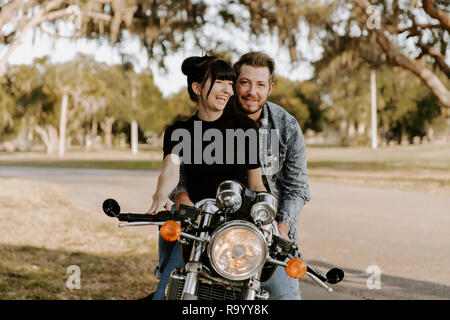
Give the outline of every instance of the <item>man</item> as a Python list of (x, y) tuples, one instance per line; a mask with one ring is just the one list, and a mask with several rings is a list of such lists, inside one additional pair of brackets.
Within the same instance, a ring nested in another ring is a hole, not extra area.
[[(297, 120), (280, 106), (267, 101), (275, 85), (275, 63), (269, 56), (261, 52), (249, 52), (241, 57), (234, 67), (237, 77), (234, 97), (231, 101), (234, 112), (244, 114), (256, 122), (259, 130), (260, 146), (259, 151), (264, 183), (268, 191), (277, 196), (279, 204), (277, 218), (279, 232), (282, 237), (298, 240), (297, 229), (298, 217), (305, 203), (311, 199), (310, 191), (307, 181), (307, 172), (304, 137)], [(301, 299), (298, 279), (287, 277), (283, 267), (278, 267), (272, 278), (262, 284), (269, 292), (272, 299)], [(176, 189), (174, 200), (177, 207), (181, 204), (193, 205), (181, 182)], [(181, 173), (180, 181), (184, 181)], [(290, 285), (285, 285), (287, 280)]]
[[(297, 225), (298, 217), (305, 203), (311, 199), (310, 191), (307, 181), (307, 170), (304, 138), (297, 120), (280, 106), (267, 101), (274, 87), (275, 65), (273, 59), (261, 52), (251, 52), (242, 56), (234, 66), (237, 76), (234, 100), (234, 111), (245, 114), (256, 122), (259, 128), (260, 140), (266, 149), (260, 149), (260, 157), (266, 186), (271, 193), (277, 195), (279, 203), (277, 218), (280, 233), (286, 237), (298, 240), (297, 231)], [(278, 150), (274, 150), (273, 136), (264, 138), (265, 131), (269, 135), (278, 134)]]

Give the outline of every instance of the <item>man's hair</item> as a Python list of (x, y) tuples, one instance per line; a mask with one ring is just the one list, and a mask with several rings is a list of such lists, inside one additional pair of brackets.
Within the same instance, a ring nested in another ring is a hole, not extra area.
[(236, 77), (239, 77), (240, 70), (243, 65), (248, 65), (254, 67), (268, 67), (270, 74), (270, 82), (271, 84), (275, 82), (275, 63), (273, 59), (266, 54), (257, 50), (256, 52), (250, 52), (243, 55), (240, 58), (233, 66), (236, 73)]

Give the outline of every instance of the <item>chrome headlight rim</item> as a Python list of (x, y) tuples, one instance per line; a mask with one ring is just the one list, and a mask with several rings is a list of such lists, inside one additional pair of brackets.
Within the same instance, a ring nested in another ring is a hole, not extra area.
[(209, 213), (213, 214), (220, 210), (219, 209), (216, 203), (216, 199), (211, 198), (207, 198), (197, 202), (194, 204), (195, 208), (197, 208)]
[[(264, 265), (267, 259), (269, 253), (268, 248), (267, 241), (262, 231), (261, 231), (252, 223), (246, 221), (240, 220), (234, 220), (226, 223), (215, 231), (210, 240), (207, 248), (207, 252), (209, 260), (214, 270), (221, 276), (227, 279), (238, 281), (245, 280), (250, 278), (259, 272)], [(262, 251), (259, 263), (257, 265), (252, 271), (244, 275), (239, 276), (233, 275), (223, 271), (217, 264), (217, 263), (213, 257), (213, 252), (215, 241), (224, 233), (229, 230), (235, 228), (242, 228), (254, 233), (259, 239), (261, 243)]]
[[(257, 192), (254, 202), (250, 210), (250, 215), (255, 223), (260, 223), (263, 225), (269, 224), (275, 220), (277, 212), (278, 205), (278, 201), (275, 196), (268, 192)], [(265, 217), (260, 214), (260, 210), (266, 212), (266, 216)]]
[[(233, 213), (237, 211), (241, 208), (243, 200), (242, 195), (244, 190), (244, 186), (240, 182), (233, 180), (227, 180), (220, 183), (216, 190), (216, 204), (220, 209), (225, 210), (229, 213)], [(231, 200), (233, 200), (233, 204), (231, 206), (227, 205), (224, 201), (227, 197)]]

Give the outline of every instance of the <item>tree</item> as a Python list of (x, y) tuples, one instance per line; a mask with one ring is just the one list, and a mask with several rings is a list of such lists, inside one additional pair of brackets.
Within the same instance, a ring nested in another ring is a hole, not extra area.
[[(380, 1), (380, 5), (375, 10), (379, 10), (383, 7), (383, 13), (387, 15), (385, 26), (373, 29), (378, 43), (386, 55), (388, 61), (405, 69), (411, 72), (417, 76), (427, 85), (443, 106), (450, 108), (450, 91), (443, 80), (427, 66), (422, 57), (427, 56), (440, 69), (443, 74), (447, 76), (447, 81), (450, 76), (450, 68), (445, 61), (445, 55), (448, 48), (448, 40), (450, 28), (450, 15), (443, 10), (450, 11), (450, 3), (441, 1), (424, 0), (416, 4), (422, 4), (423, 12), (430, 17), (438, 20), (438, 23), (431, 22), (426, 24), (418, 23), (419, 16), (403, 1), (389, 3), (389, 1)], [(393, 40), (390, 40), (390, 36), (398, 39), (397, 35), (401, 34), (407, 32), (409, 37), (414, 37), (416, 41), (416, 47), (420, 49), (420, 54), (414, 59), (409, 57), (396, 47)], [(370, 10), (370, 3), (366, 0), (353, 0), (360, 9), (367, 15)], [(402, 27), (404, 23), (409, 23), (407, 28)], [(431, 39), (425, 40), (427, 35), (431, 35)]]
[(173, 52), (182, 47), (185, 41), (186, 34), (192, 34), (197, 39), (196, 34), (205, 23), (204, 17), (207, 5), (200, 1), (185, 0), (181, 1), (163, 0), (152, 1), (130, 0), (92, 0), (88, 1), (66, 0), (2, 0), (1, 4), (0, 19), (0, 43), (7, 45), (7, 50), (0, 60), (0, 76), (2, 75), (8, 59), (28, 32), (44, 31), (43, 25), (53, 25), (54, 37), (64, 37), (61, 32), (62, 26), (57, 22), (70, 21), (74, 25), (75, 31), (71, 38), (76, 39), (82, 37), (93, 39), (107, 38), (113, 46), (124, 39), (127, 32), (133, 36), (138, 36), (143, 47), (147, 49), (149, 56), (163, 64), (163, 59), (168, 53)]
[(298, 82), (292, 82), (287, 79), (280, 77), (278, 77), (273, 91), (270, 97), (270, 100), (277, 104), (281, 105), (292, 115), (297, 119), (301, 127), (304, 128), (304, 124), (305, 124), (310, 115), (309, 113), (308, 106), (304, 104), (302, 100), (296, 95), (296, 90), (298, 86)]
[(335, 75), (335, 71), (343, 68), (355, 68), (361, 63), (369, 63), (375, 68), (387, 63), (406, 69), (421, 79), (430, 89), (444, 107), (450, 108), (449, 73), (449, 66), (445, 59), (448, 54), (450, 10), (450, 3), (445, 0), (425, 0), (421, 1), (397, 0), (375, 0), (371, 2), (364, 0), (325, 0), (321, 1), (271, 0), (236, 0), (222, 3), (220, 13), (224, 21), (232, 22), (247, 31), (257, 35), (270, 34), (278, 39), (280, 45), (288, 49), (292, 61), (303, 59), (304, 51), (299, 43), (302, 34), (307, 33), (310, 44), (315, 44), (322, 48), (322, 56), (318, 61), (314, 61), (317, 73), (326, 70)]
[(58, 120), (54, 108), (57, 98), (49, 88), (44, 84), (43, 77), (46, 71), (46, 67), (47, 63), (46, 58), (35, 59), (35, 63), (31, 66), (24, 65), (8, 67), (3, 80), (3, 87), (14, 101), (14, 110), (12, 114), (15, 134), (21, 136), (20, 132), (24, 132), (26, 136), (31, 137), (35, 130), (40, 134), (48, 153), (54, 153), (57, 149), (58, 133), (55, 126)]
[(103, 91), (95, 93), (105, 99), (103, 107), (96, 112), (96, 116), (99, 121), (104, 137), (105, 146), (108, 150), (112, 148), (113, 134), (113, 125), (118, 120), (129, 121), (130, 107), (130, 88), (131, 86), (127, 78), (125, 77), (123, 68), (119, 65), (108, 66), (100, 63), (96, 75), (100, 81), (104, 82)]
[[(387, 63), (399, 66), (411, 72), (424, 81), (443, 106), (450, 107), (449, 66), (445, 59), (448, 49), (450, 4), (445, 0), (414, 0), (412, 5), (410, 0), (376, 0), (371, 3), (366, 0), (332, 0), (312, 1), (284, 0), (238, 0), (214, 2), (157, 0), (150, 2), (135, 0), (94, 0), (83, 2), (72, 0), (13, 0), (2, 2), (0, 18), (1, 41), (10, 48), (0, 62), (0, 70), (26, 32), (39, 29), (43, 23), (52, 23), (56, 37), (60, 36), (61, 25), (55, 22), (71, 18), (76, 28), (73, 38), (84, 37), (91, 39), (107, 38), (113, 46), (123, 40), (127, 34), (138, 37), (151, 58), (163, 64), (166, 55), (183, 47), (187, 39), (193, 40), (200, 49), (239, 50), (231, 43), (224, 44), (219, 34), (216, 39), (204, 39), (205, 27), (213, 25), (230, 30), (237, 28), (257, 36), (268, 34), (275, 36), (282, 47), (288, 48), (292, 61), (301, 60), (304, 53), (298, 43), (303, 30), (307, 30), (310, 42), (323, 47), (322, 63), (317, 64), (318, 72), (331, 63), (336, 66), (350, 64), (354, 65), (360, 61), (371, 62), (374, 67)], [(211, 18), (210, 11), (218, 13)]]
[(9, 127), (12, 128), (13, 126), (14, 104), (14, 98), (8, 91), (8, 89), (4, 84), (0, 86), (0, 133), (4, 132), (5, 129)]
[(340, 18), (335, 15), (331, 14), (325, 25), (326, 36), (322, 39), (324, 51), (322, 58), (315, 64), (319, 74), (323, 69), (335, 74), (338, 70), (351, 68), (356, 69), (360, 63), (369, 63), (374, 69), (385, 63), (397, 66), (409, 71), (421, 79), (430, 89), (444, 107), (450, 107), (449, 74), (449, 67), (445, 60), (448, 49), (449, 30), (444, 18), (437, 21), (431, 18), (438, 15), (449, 17), (447, 13), (450, 9), (450, 5), (442, 1), (436, 1), (430, 10), (430, 1), (417, 1), (416, 6), (411, 6), (410, 1), (398, 1), (380, 0), (371, 5), (367, 0), (337, 1), (333, 12), (342, 11)]
[[(47, 69), (43, 77), (43, 80), (47, 88), (53, 92), (58, 97), (58, 101), (60, 105), (59, 112), (57, 112), (59, 121), (59, 138), (58, 155), (60, 158), (64, 157), (66, 146), (66, 142), (67, 122), (70, 117), (68, 116), (69, 112), (69, 98), (72, 97), (77, 98), (92, 89), (88, 86), (89, 82), (87, 78), (89, 74), (90, 76), (89, 67), (81, 57), (67, 63), (51, 64), (47, 66)], [(54, 128), (48, 127), (53, 131), (54, 131)], [(92, 106), (96, 107), (95, 102)], [(76, 114), (75, 110), (71, 113)], [(43, 132), (39, 128), (39, 132)]]
[[(441, 113), (436, 98), (430, 100), (430, 96), (434, 97), (428, 87), (418, 78), (412, 77), (408, 71), (398, 67), (394, 67), (383, 65), (377, 71), (377, 102), (378, 115), (377, 115), (380, 138), (386, 142), (395, 141), (400, 144), (405, 134), (411, 142), (415, 136), (424, 137), (430, 125)], [(341, 72), (339, 76), (322, 83), (322, 95), (329, 97), (330, 107), (325, 110), (326, 121), (328, 126), (338, 123), (335, 127), (341, 130), (342, 144), (359, 144), (367, 142), (370, 119), (370, 65), (366, 64), (353, 71)]]

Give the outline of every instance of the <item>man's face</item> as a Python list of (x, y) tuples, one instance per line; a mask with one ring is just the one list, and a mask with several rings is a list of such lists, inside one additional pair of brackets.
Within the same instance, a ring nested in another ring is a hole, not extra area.
[(237, 98), (237, 104), (241, 112), (248, 115), (255, 114), (261, 111), (262, 108), (266, 102), (272, 90), (273, 86), (270, 80), (270, 70), (266, 67), (255, 67), (247, 65), (242, 65), (239, 74), (239, 76), (236, 82), (236, 87), (235, 98)]

